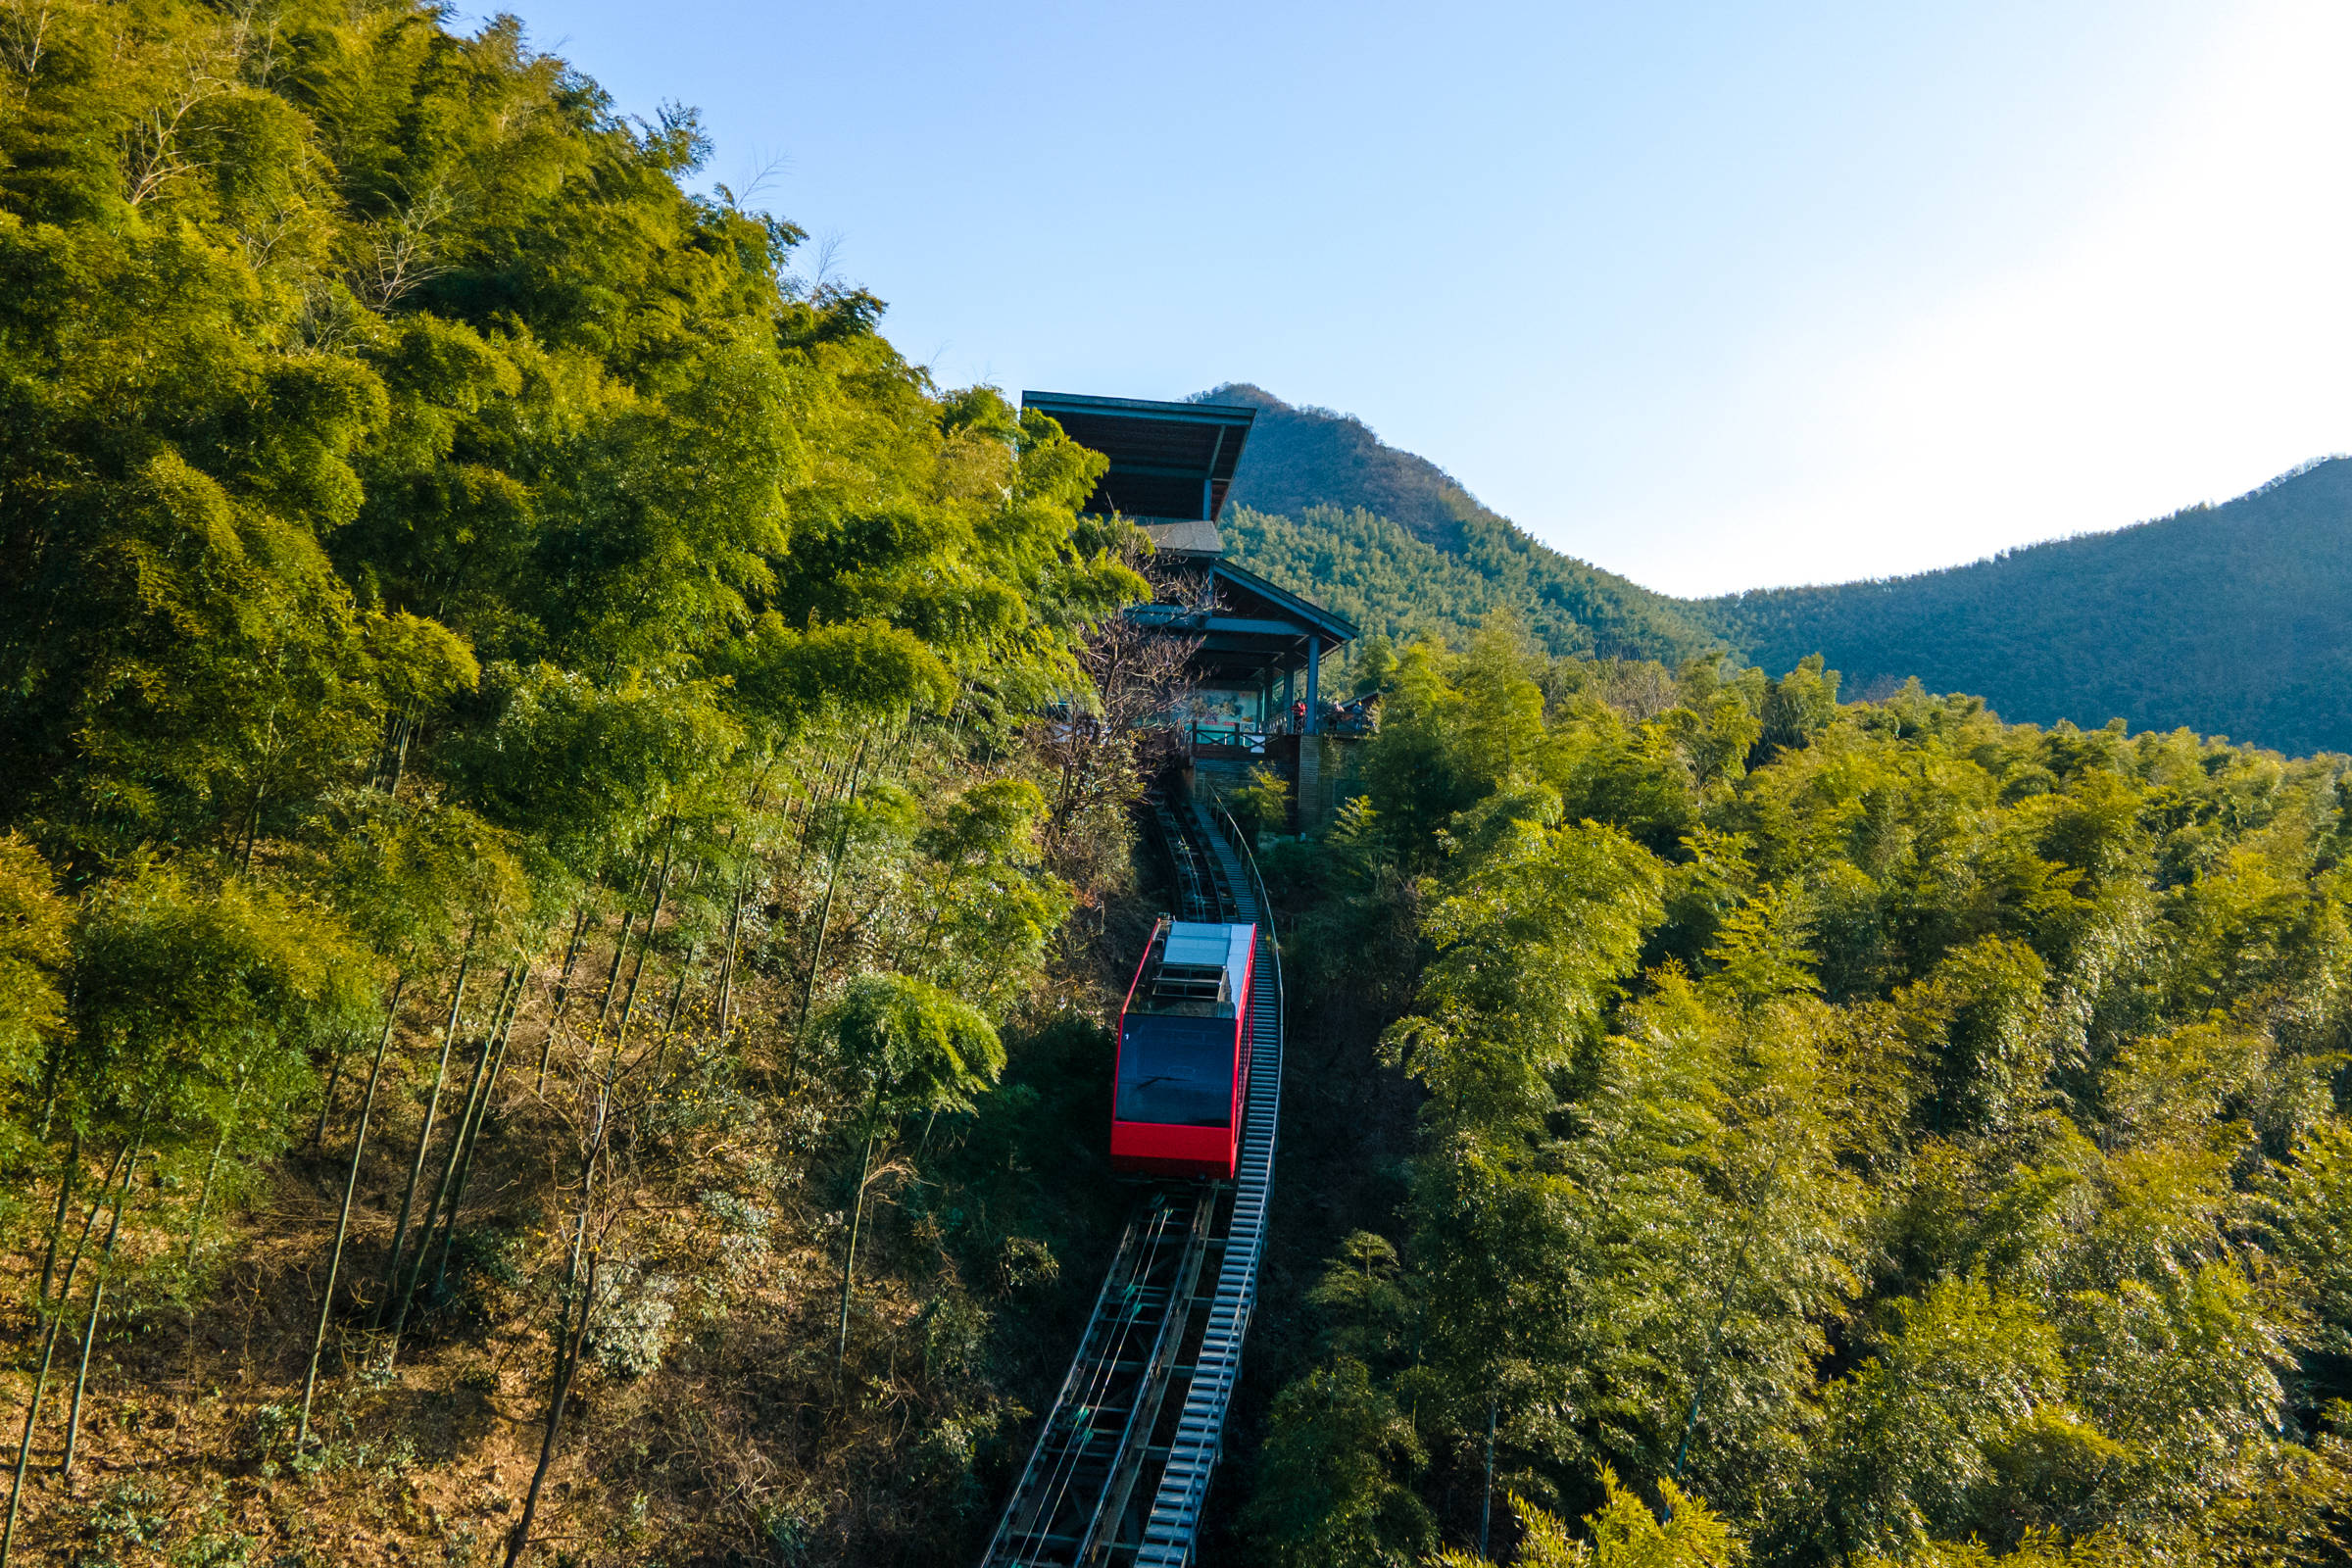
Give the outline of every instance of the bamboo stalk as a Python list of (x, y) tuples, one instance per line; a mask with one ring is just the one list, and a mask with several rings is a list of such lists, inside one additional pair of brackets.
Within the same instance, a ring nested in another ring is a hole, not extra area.
[(298, 1456), (304, 1451), (315, 1392), (318, 1364), (332, 1305), (334, 1290), (348, 1231), (372, 1106), (406, 981), (405, 973), (396, 979), (363, 1102), (317, 1328), (308, 1366), (295, 1451)]
[(434, 1126), (449, 1056), (455, 1038), (472, 956), (472, 942), (470, 936), (453, 991), (449, 1013), (442, 1032), (442, 1046), (416, 1152), (404, 1193), (382, 1282), (385, 1293), (370, 1314), (369, 1327), (378, 1326), (397, 1282), (399, 1265), (406, 1243), (416, 1194), (423, 1170)]
[(135, 1141), (132, 1155), (123, 1172), (122, 1184), (117, 1192), (106, 1241), (102, 1251), (80, 1348), (80, 1353), (71, 1400), (67, 1437), (59, 1472), (61, 1483), (70, 1481), (77, 1446), (79, 1424), (90, 1359), (119, 1234), (122, 1211), (137, 1164), (137, 1149)]
[[(65, 1318), (63, 1303), (70, 1291), (97, 1218), (104, 1206), (103, 1198), (89, 1211), (60, 1286), (59, 1310), (51, 1317), (32, 1392), (27, 1404), (16, 1461), (5, 1526), (0, 1526), (0, 1568), (6, 1568), (12, 1550), (38, 1414)], [(111, 1184), (119, 1164), (131, 1150), (126, 1145), (110, 1164), (99, 1188), (101, 1196)]]
[(395, 1358), (431, 1246), (438, 1215), (449, 1196), (463, 1149), (466, 1128), (472, 1119), (495, 1038), (499, 1016), (527, 968), (523, 964), (511, 965), (494, 1007), (490, 1028), (484, 1035), (474, 1062), (466, 1097), (442, 1175), (419, 1226), (419, 1243), (405, 1283), (397, 1283), (398, 1310), (391, 1328), (391, 1342), (384, 1354), (387, 1366)]

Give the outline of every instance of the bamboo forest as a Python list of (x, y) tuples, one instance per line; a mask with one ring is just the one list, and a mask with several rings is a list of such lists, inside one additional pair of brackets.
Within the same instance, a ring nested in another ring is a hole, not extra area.
[[(1089, 505), (1109, 460), (1005, 391), (945, 385), (884, 335), (884, 302), (828, 274), (802, 228), (716, 181), (693, 112), (637, 120), (506, 15), (475, 24), (422, 0), (0, 0), (0, 1461), (11, 1468), (0, 1565), (891, 1565), (980, 1562), (1094, 1307), (1136, 1193), (1109, 1162), (1114, 1018), (1171, 893), (1148, 827), (1189, 650), (1127, 612), (1179, 591), (1147, 531)], [(1444, 635), (1367, 635), (1320, 678), (1352, 714), (1343, 788), (1257, 766), (1200, 783), (1252, 851), (1284, 966), (1287, 1093), (1260, 1295), (1194, 1561), (1274, 1568), (2189, 1568), (2342, 1563), (2352, 1525), (2352, 764), (2172, 731), (2023, 724), (1916, 681), (1856, 702), (1818, 654), (1766, 670), (1693, 620), (1646, 657), (1460, 589)], [(1300, 594), (1316, 592), (1313, 543), (1252, 514)]]

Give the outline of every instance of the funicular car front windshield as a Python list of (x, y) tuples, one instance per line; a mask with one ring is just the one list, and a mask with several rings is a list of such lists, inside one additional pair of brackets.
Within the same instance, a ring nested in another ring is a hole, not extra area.
[(1143, 1015), (1129, 1017), (1121, 1044), (1114, 1116), (1120, 1121), (1201, 1127), (1222, 1127), (1230, 1125), (1234, 1071), (1234, 1019)]

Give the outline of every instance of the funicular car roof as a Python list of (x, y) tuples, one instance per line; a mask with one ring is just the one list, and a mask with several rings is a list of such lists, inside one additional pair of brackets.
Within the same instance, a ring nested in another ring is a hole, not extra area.
[(1250, 959), (1253, 925), (1172, 921), (1136, 996), (1137, 1010), (1161, 1015), (1235, 1017)]

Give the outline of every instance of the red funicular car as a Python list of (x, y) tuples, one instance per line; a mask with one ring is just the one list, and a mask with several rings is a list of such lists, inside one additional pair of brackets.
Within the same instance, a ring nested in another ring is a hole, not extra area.
[(1120, 1017), (1111, 1144), (1113, 1169), (1147, 1175), (1230, 1179), (1233, 1175), (1250, 1056), (1250, 979), (1256, 933), (1253, 923), (1214, 924), (1163, 920), (1153, 929)]

